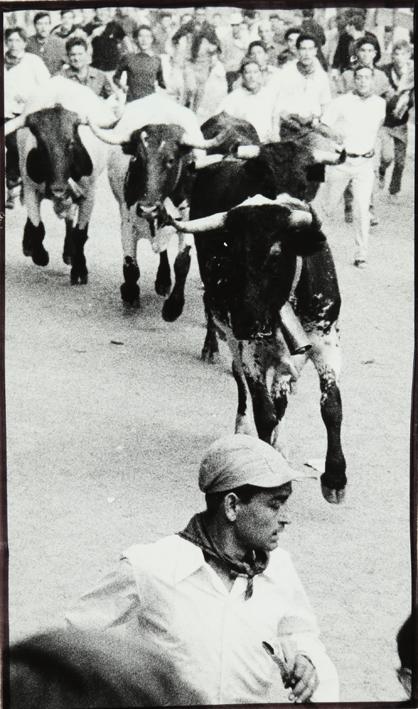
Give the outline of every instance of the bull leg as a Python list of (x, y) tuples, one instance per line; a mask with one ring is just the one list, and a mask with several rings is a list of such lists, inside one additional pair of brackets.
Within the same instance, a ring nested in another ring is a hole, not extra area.
[[(122, 299), (125, 303), (139, 307), (140, 295), (140, 289), (138, 283), (140, 272), (137, 262), (136, 254), (137, 252), (137, 235), (133, 221), (134, 217), (126, 207), (121, 207), (121, 226), (122, 246), (124, 258), (123, 269), (124, 282), (120, 285), (120, 291)], [(144, 219), (137, 227), (150, 230)]]
[(327, 432), (327, 450), (325, 466), (325, 471), (321, 477), (321, 487), (324, 498), (331, 503), (337, 503), (343, 502), (347, 480), (346, 475), (346, 463), (341, 445), (342, 404), (338, 382), (341, 364), (341, 358), (339, 342), (338, 328), (335, 323), (327, 336), (320, 333), (310, 335), (310, 340), (312, 344), (310, 355), (318, 373), (320, 381), (321, 399), (320, 403), (321, 413)]
[(286, 434), (284, 417), (287, 409), (289, 395), (294, 392), (296, 382), (307, 360), (307, 355), (303, 354), (294, 356), (291, 355), (285, 343), (281, 334), (277, 333), (276, 337), (277, 341), (279, 364), (274, 371), (271, 389), (271, 393), (277, 417), (277, 425), (272, 436), (272, 445), (278, 450), (288, 459), (289, 453)]
[(206, 362), (211, 364), (216, 363), (219, 357), (219, 348), (215, 325), (212, 313), (208, 305), (206, 293), (203, 296), (203, 298), (207, 323), (206, 334), (204, 343), (201, 354), (201, 359)]
[(65, 235), (63, 251), (62, 257), (63, 261), (66, 265), (71, 265), (72, 241), (72, 233), (74, 226), (72, 219), (65, 219)]
[(183, 250), (177, 254), (174, 265), (175, 281), (174, 287), (169, 297), (164, 303), (162, 311), (162, 316), (165, 321), (172, 322), (180, 316), (183, 310), (185, 300), (184, 295), (186, 279), (190, 268), (191, 258), (190, 254), (191, 246), (185, 246)]
[(166, 250), (160, 252), (159, 256), (160, 260), (155, 283), (155, 290), (157, 294), (164, 297), (169, 295), (171, 288), (172, 281), (171, 280), (170, 266), (168, 258), (168, 255)]
[(72, 267), (70, 276), (72, 285), (81, 284), (86, 284), (88, 280), (88, 273), (84, 251), (84, 246), (88, 238), (88, 224), (82, 229), (78, 224), (72, 229), (71, 242), (71, 261)]
[(267, 388), (265, 367), (262, 365), (260, 356), (257, 353), (257, 344), (253, 342), (242, 342), (241, 353), (243, 370), (248, 387), (251, 395), (253, 410), (254, 420), (258, 436), (262, 440), (270, 444), (272, 439), (272, 434), (277, 425), (277, 416), (274, 405)]
[(42, 243), (45, 236), (45, 227), (41, 220), (40, 205), (41, 200), (39, 194), (33, 189), (31, 185), (25, 184), (25, 204), (28, 216), (24, 229), (22, 245), (23, 255), (32, 257), (33, 263), (40, 266), (46, 266), (49, 261), (49, 255)]

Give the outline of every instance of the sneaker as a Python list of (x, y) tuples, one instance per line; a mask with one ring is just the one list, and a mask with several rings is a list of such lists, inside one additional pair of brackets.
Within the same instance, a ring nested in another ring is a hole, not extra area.
[(359, 259), (359, 258), (354, 260), (353, 265), (358, 268), (366, 268), (367, 263), (365, 259)]

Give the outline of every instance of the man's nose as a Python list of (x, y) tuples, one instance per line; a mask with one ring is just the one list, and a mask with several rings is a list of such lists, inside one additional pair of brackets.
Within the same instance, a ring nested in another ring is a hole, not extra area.
[(285, 505), (281, 506), (281, 507), (279, 511), (279, 523), (285, 525), (290, 523), (291, 522), (289, 510), (289, 509), (286, 503)]

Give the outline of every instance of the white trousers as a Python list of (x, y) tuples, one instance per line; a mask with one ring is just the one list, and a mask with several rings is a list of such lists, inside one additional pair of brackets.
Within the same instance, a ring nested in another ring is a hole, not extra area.
[(347, 158), (345, 162), (336, 166), (326, 166), (326, 178), (313, 202), (313, 207), (317, 210), (320, 217), (331, 217), (342, 199), (345, 190), (349, 182), (352, 180), (354, 236), (355, 246), (354, 259), (366, 260), (367, 256), (370, 222), (369, 207), (372, 194), (375, 175), (374, 170), (374, 160), (370, 158)]

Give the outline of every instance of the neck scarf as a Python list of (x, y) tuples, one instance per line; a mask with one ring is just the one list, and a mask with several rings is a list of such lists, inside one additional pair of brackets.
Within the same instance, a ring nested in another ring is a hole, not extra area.
[(247, 586), (245, 594), (245, 600), (251, 598), (253, 591), (253, 580), (254, 576), (263, 572), (267, 568), (269, 557), (268, 553), (262, 550), (250, 550), (243, 559), (238, 559), (230, 556), (223, 551), (210, 536), (206, 524), (206, 513), (198, 513), (192, 517), (185, 529), (178, 533), (178, 535), (202, 549), (205, 559), (210, 558), (215, 560), (229, 572), (230, 577), (234, 579), (239, 576), (247, 578)]

